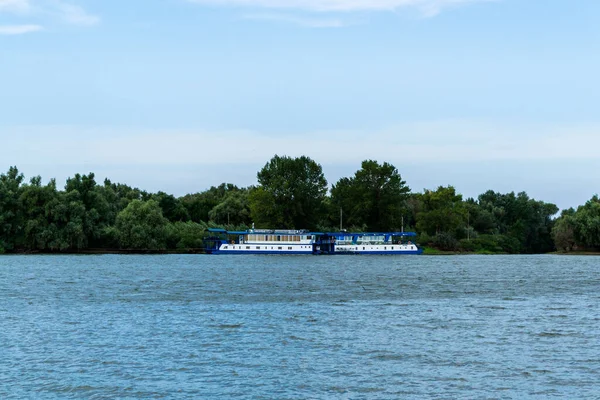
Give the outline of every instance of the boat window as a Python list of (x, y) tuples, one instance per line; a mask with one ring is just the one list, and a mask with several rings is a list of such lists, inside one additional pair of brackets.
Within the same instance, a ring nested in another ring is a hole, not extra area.
[(246, 246), (246, 249), (250, 249), (250, 246)]
[(256, 246), (256, 249), (260, 250), (260, 246)]
[(292, 250), (292, 247), (288, 247), (288, 250)]
[(282, 247), (278, 247), (278, 250), (282, 250)]

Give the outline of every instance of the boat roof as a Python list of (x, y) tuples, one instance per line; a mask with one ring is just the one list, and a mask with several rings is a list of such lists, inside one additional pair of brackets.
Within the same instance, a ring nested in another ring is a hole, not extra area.
[[(307, 235), (318, 234), (314, 232), (310, 232), (306, 230), (300, 230), (266, 229), (252, 229), (241, 231), (231, 231), (220, 228), (208, 228), (208, 231), (212, 233), (229, 234), (233, 235), (244, 234), (266, 234), (289, 235)], [(319, 233), (320, 234), (324, 233)]]
[(381, 236), (410, 236), (408, 237), (416, 236), (416, 232), (409, 232), (403, 231), (405, 232), (336, 232), (326, 233), (329, 235), (337, 237), (358, 236), (366, 236), (370, 237)]
[(212, 233), (228, 234), (233, 235), (258, 234), (302, 235), (308, 235), (325, 236), (325, 235), (337, 237), (356, 236), (369, 236), (371, 237), (376, 236), (404, 236), (411, 237), (416, 236), (416, 232), (311, 232), (304, 230), (279, 230), (275, 229), (271, 230), (267, 229), (259, 229), (240, 231), (230, 231), (220, 228), (209, 228), (208, 231)]

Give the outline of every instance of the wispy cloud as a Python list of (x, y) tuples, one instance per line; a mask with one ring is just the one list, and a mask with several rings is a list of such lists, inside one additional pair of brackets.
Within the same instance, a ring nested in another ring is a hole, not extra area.
[(583, 204), (600, 184), (600, 178), (588, 172), (600, 169), (597, 150), (600, 145), (599, 125), (526, 124), (495, 121), (451, 120), (436, 122), (408, 123), (377, 131), (335, 131), (272, 135), (249, 131), (217, 131), (143, 130), (124, 128), (90, 128), (71, 126), (5, 127), (0, 132), (0, 158), (5, 166), (16, 165), (28, 176), (40, 174), (45, 178), (57, 177), (60, 182), (77, 172), (96, 172), (98, 183), (105, 177), (153, 191), (162, 190), (180, 195), (201, 190), (225, 181), (244, 186), (256, 183), (256, 173), (274, 154), (296, 156), (306, 155), (323, 165), (328, 180), (333, 184), (342, 176), (351, 176), (365, 159), (390, 162), (398, 168), (414, 190), (453, 184), (465, 195), (475, 196), (491, 188), (502, 191), (525, 190), (532, 196), (556, 203), (563, 208)]
[(31, 8), (29, 0), (0, 0), (0, 12), (25, 13), (31, 10)]
[(4, 26), (0, 25), (0, 35), (17, 35), (29, 33), (39, 31), (43, 29), (40, 25), (8, 25)]
[(418, 9), (426, 16), (432, 16), (438, 14), (445, 8), (462, 5), (469, 3), (483, 2), (487, 2), (492, 0), (189, 0), (187, 1), (200, 4), (211, 5), (232, 6), (254, 8), (285, 9), (290, 9), (303, 10), (317, 12), (342, 12), (365, 11), (395, 11), (404, 8), (410, 7)]
[[(274, 154), (286, 154), (292, 156), (307, 155), (317, 160), (327, 160), (331, 163), (356, 163), (368, 158), (409, 163), (451, 163), (478, 162), (494, 160), (503, 161), (568, 160), (597, 159), (597, 149), (600, 145), (600, 137), (596, 126), (506, 125), (493, 121), (449, 120), (437, 122), (408, 123), (377, 131), (344, 131), (306, 132), (302, 134), (283, 134), (277, 137), (253, 131), (222, 131), (218, 132), (200, 131), (95, 129), (65, 126), (4, 128), (4, 132), (12, 138), (0, 151), (0, 159), (11, 160), (14, 156), (33, 164), (37, 161), (62, 164), (66, 160), (75, 163), (159, 165), (178, 164), (212, 165), (222, 161), (222, 151), (206, 152), (198, 159), (198, 149), (226, 149), (229, 163), (262, 163)], [(48, 147), (61, 150), (48, 153)], [(319, 138), (317, 147), (311, 138)]]
[(0, 0), (0, 14), (11, 23), (6, 25), (0, 26), (0, 34), (13, 35), (28, 33), (42, 30), (45, 26), (58, 22), (72, 25), (87, 26), (92, 26), (101, 22), (99, 17), (88, 12), (79, 5), (61, 0)]
[(71, 24), (85, 26), (90, 26), (98, 24), (100, 22), (100, 18), (87, 12), (81, 7), (76, 5), (59, 2), (57, 2), (55, 6), (56, 12), (59, 17), (66, 22)]
[(351, 25), (339, 18), (334, 18), (304, 17), (278, 13), (260, 13), (258, 14), (248, 14), (243, 16), (243, 19), (252, 20), (257, 20), (277, 22), (312, 28), (338, 28)]

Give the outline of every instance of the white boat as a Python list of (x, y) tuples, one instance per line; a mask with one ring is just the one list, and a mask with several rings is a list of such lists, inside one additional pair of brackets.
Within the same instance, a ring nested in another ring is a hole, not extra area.
[(208, 244), (206, 252), (213, 254), (313, 254), (315, 249), (316, 235), (302, 230), (277, 230), (253, 229), (246, 231), (227, 231), (223, 229), (208, 229), (212, 236), (204, 241)]
[(245, 231), (229, 231), (212, 227), (209, 231), (211, 236), (205, 239), (205, 249), (207, 253), (214, 254), (296, 254), (300, 255), (321, 254), (356, 254), (385, 255), (422, 254), (422, 249), (408, 239), (417, 235), (412, 232), (349, 233), (345, 232), (328, 233), (322, 232), (310, 232), (303, 230), (284, 230), (252, 229)]
[(336, 239), (335, 248), (335, 254), (378, 254), (382, 255), (397, 254), (420, 254), (424, 251), (410, 240), (406, 240), (417, 235), (412, 232), (381, 232), (379, 233), (338, 233), (334, 234)]

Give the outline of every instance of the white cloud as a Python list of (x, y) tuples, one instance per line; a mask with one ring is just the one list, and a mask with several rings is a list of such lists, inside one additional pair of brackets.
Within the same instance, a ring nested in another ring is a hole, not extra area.
[(25, 13), (30, 12), (31, 8), (29, 0), (0, 0), (0, 13), (2, 12), (21, 13)]
[(4, 26), (0, 25), (0, 35), (17, 35), (34, 32), (39, 31), (43, 29), (40, 25), (8, 25)]
[(421, 10), (425, 15), (430, 16), (437, 14), (443, 9), (451, 6), (455, 6), (468, 3), (483, 2), (491, 0), (187, 0), (194, 3), (209, 5), (238, 6), (243, 7), (255, 7), (277, 9), (290, 9), (305, 10), (319, 12), (340, 12), (363, 11), (393, 11), (407, 7), (412, 7)]
[(0, 131), (0, 161), (0, 174), (14, 164), (29, 177), (40, 174), (45, 179), (56, 177), (60, 183), (75, 173), (97, 172), (98, 183), (105, 177), (150, 191), (162, 190), (179, 195), (202, 190), (225, 181), (244, 186), (256, 184), (256, 173), (275, 154), (294, 157), (306, 155), (321, 164), (330, 183), (335, 183), (341, 176), (351, 176), (365, 159), (390, 162), (398, 168), (413, 190), (451, 184), (466, 196), (475, 196), (489, 189), (505, 192), (525, 190), (533, 197), (558, 204), (562, 209), (584, 203), (597, 190), (600, 180), (593, 172), (600, 168), (597, 150), (600, 146), (600, 125), (576, 126), (529, 125), (520, 123), (511, 124), (494, 121), (451, 120), (445, 121), (404, 124), (378, 131), (332, 131), (271, 135), (248, 131), (205, 131), (149, 130), (71, 127), (67, 126), (3, 127)]
[(75, 5), (64, 3), (56, 3), (56, 11), (61, 19), (71, 24), (77, 25), (88, 26), (96, 25), (100, 22), (100, 18), (85, 11), (82, 7)]
[[(18, 19), (19, 24), (11, 24), (3, 27), (6, 34), (19, 34), (42, 29), (42, 25), (38, 25), (38, 23), (42, 23), (46, 25), (56, 21), (74, 25), (87, 26), (97, 25), (101, 19), (97, 16), (89, 13), (80, 6), (60, 0), (0, 0), (0, 14), (6, 14), (9, 18)], [(34, 20), (36, 24), (31, 24)]]
[[(306, 132), (301, 134), (282, 134), (275, 136), (249, 131), (228, 131), (212, 132), (204, 131), (88, 129), (75, 127), (52, 127), (4, 128), (0, 139), (5, 144), (0, 150), (0, 158), (13, 164), (42, 162), (63, 164), (67, 161), (74, 164), (153, 165), (213, 165), (225, 161), (230, 164), (264, 163), (275, 154), (294, 156), (307, 155), (320, 162), (335, 163), (356, 163), (369, 158), (383, 161), (419, 164), (438, 163), (476, 163), (484, 161), (497, 161), (574, 160), (597, 159), (597, 150), (600, 146), (600, 126), (560, 127), (550, 126), (505, 126), (491, 122), (465, 121), (441, 121), (443, 122), (403, 124), (392, 128), (373, 132), (349, 131)], [(5, 134), (10, 136), (11, 140), (2, 140)]]
[(249, 14), (244, 16), (243, 19), (254, 20), (260, 20), (278, 22), (312, 28), (340, 28), (348, 25), (349, 24), (338, 18), (314, 18), (300, 17), (291, 15), (272, 13), (267, 14)]

